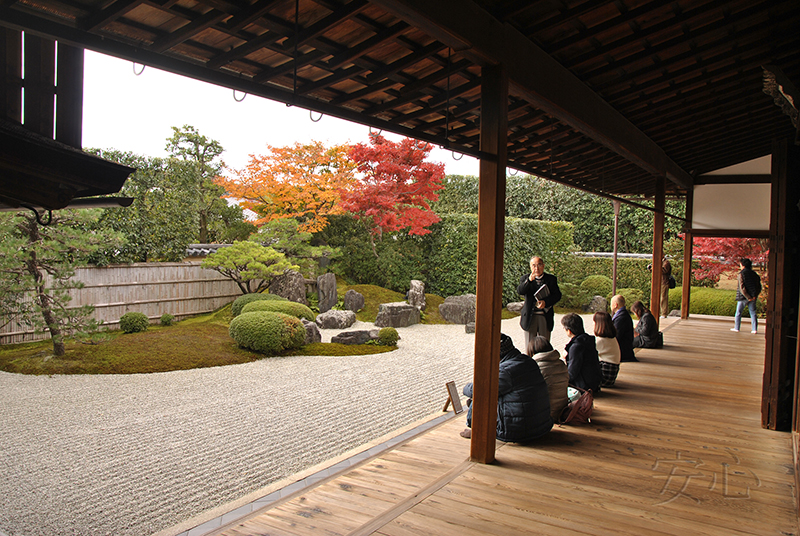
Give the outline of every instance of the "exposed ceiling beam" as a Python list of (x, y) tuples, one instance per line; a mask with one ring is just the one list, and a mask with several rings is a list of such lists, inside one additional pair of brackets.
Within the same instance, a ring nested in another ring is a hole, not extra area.
[[(511, 93), (520, 96), (559, 120), (624, 157), (653, 175), (664, 176), (682, 188), (691, 188), (692, 177), (668, 157), (662, 149), (592, 90), (512, 26), (503, 24), (473, 2), (464, 0), (370, 0), (481, 65), (504, 64), (509, 75)], [(461, 14), (458, 18), (451, 15), (456, 12)]]

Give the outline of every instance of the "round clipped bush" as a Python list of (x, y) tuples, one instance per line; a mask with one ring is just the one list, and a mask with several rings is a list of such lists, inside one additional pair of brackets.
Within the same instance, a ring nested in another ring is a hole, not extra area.
[(585, 291), (580, 286), (570, 283), (559, 283), (559, 288), (562, 294), (562, 298), (557, 305), (561, 308), (576, 310), (581, 309), (589, 300)]
[(269, 311), (283, 313), (299, 318), (304, 318), (310, 321), (314, 321), (316, 317), (315, 313), (308, 307), (302, 304), (290, 301), (270, 300), (258, 300), (246, 304), (241, 310), (241, 314), (248, 312), (261, 311)]
[(241, 314), (231, 320), (229, 333), (239, 346), (267, 355), (279, 353), (287, 349), (298, 348), (304, 344), (306, 331), (301, 321), (296, 317), (281, 313), (266, 311), (256, 311)]
[[(616, 293), (624, 296), (626, 308), (630, 311), (630, 308), (635, 301), (645, 301), (645, 296), (641, 289), (635, 288), (618, 288)], [(608, 298), (610, 303), (611, 296), (609, 292)]]
[(606, 297), (612, 292), (613, 283), (609, 277), (601, 275), (591, 275), (583, 280), (580, 285), (581, 289), (588, 295), (590, 299), (595, 296), (601, 296)]
[(399, 335), (397, 331), (394, 327), (384, 327), (380, 329), (378, 337), (378, 344), (382, 346), (396, 346), (399, 339)]
[(174, 320), (174, 316), (168, 313), (164, 313), (160, 318), (160, 324), (163, 326), (170, 326), (173, 324)]
[(149, 320), (147, 316), (140, 312), (129, 312), (122, 315), (120, 319), (120, 329), (125, 333), (143, 332), (147, 330), (149, 325)]
[(245, 294), (235, 299), (231, 307), (231, 316), (236, 317), (241, 313), (244, 306), (255, 301), (264, 300), (287, 301), (287, 299), (274, 294), (258, 293), (248, 293), (250, 294)]

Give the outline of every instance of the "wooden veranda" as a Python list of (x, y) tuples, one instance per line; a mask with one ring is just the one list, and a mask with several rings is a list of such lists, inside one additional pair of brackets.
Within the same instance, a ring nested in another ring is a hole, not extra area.
[(596, 400), (592, 425), (555, 427), (542, 441), (529, 445), (498, 443), (494, 464), (482, 464), (469, 461), (469, 442), (458, 435), (465, 422), (460, 415), (345, 472), (209, 534), (230, 536), (259, 535), (449, 535), (522, 534), (693, 535), (798, 534), (791, 435), (761, 428), (761, 388), (764, 334), (730, 333), (730, 319), (694, 318), (667, 326), (665, 348), (639, 350), (639, 363), (624, 363), (616, 388), (607, 389)]

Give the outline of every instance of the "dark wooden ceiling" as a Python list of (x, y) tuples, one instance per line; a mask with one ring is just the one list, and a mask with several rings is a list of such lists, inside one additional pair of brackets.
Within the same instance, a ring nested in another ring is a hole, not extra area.
[(667, 194), (684, 193), (695, 175), (769, 154), (773, 138), (795, 137), (795, 127), (763, 90), (763, 65), (776, 65), (793, 82), (800, 80), (800, 1), (716, 0), (129, 0), (0, 0), (0, 24), (262, 96), (431, 142), (457, 152), (480, 156), (479, 140), (481, 67), (501, 63), (507, 67), (510, 79), (508, 153), (510, 167), (593, 191), (614, 195), (653, 196), (655, 175), (667, 175)]

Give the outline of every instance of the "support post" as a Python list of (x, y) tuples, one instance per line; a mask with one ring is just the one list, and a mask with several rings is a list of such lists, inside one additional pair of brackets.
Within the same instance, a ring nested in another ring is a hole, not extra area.
[(612, 278), (612, 296), (616, 295), (617, 283), (618, 257), (618, 241), (619, 219), (621, 204), (620, 200), (613, 200), (612, 202), (614, 213), (614, 228), (613, 251)]
[(20, 31), (6, 28), (0, 28), (0, 117), (20, 123), (22, 119), (22, 38)]
[(57, 47), (57, 72), (55, 134), (56, 140), (76, 148), (82, 149), (82, 114), (84, 71), (84, 50), (58, 42)]
[(660, 323), (661, 287), (662, 281), (662, 275), (661, 268), (663, 260), (663, 237), (665, 213), (666, 179), (663, 175), (656, 178), (656, 186), (654, 216), (653, 241), (653, 251), (651, 277), (651, 290), (650, 309), (657, 322)]
[(24, 91), (24, 124), (26, 128), (48, 138), (54, 138), (55, 84), (55, 41), (26, 33), (24, 41), (24, 62), (25, 66), (23, 83)]
[(495, 457), (500, 335), (502, 296), (506, 166), (508, 81), (506, 72), (502, 66), (490, 66), (482, 68), (481, 83), (481, 123), (480, 146), (482, 153), (496, 155), (494, 162), (483, 158), (480, 162), (478, 232), (476, 327), (475, 340), (472, 418), (472, 431), (470, 455), (471, 460), (480, 463), (492, 463)]
[(689, 319), (692, 268), (693, 244), (692, 222), (693, 206), (693, 190), (691, 189), (687, 192), (686, 201), (686, 222), (684, 230), (684, 245), (683, 264), (682, 283), (681, 306), (681, 319)]

